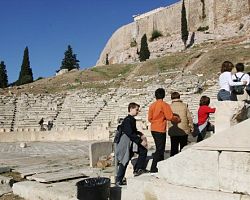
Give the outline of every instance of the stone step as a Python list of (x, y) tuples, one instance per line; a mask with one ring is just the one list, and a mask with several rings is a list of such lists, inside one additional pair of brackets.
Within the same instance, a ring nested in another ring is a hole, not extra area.
[[(192, 187), (187, 187), (179, 185), (170, 184), (166, 180), (158, 178), (157, 174), (143, 174), (143, 175), (133, 178), (126, 179), (128, 184), (126, 188), (122, 188), (121, 195), (121, 200), (133, 199), (140, 200), (148, 199), (167, 200), (165, 199), (172, 200), (182, 200), (186, 199), (191, 200), (200, 200), (201, 198), (205, 200), (219, 200), (224, 199), (228, 200), (245, 199), (239, 194), (235, 194), (228, 192), (217, 191), (209, 190), (205, 190)], [(250, 197), (246, 195), (242, 195), (247, 199)]]
[(6, 184), (1, 184), (0, 182), (0, 197), (4, 195), (5, 194), (11, 193), (12, 191), (12, 189), (10, 185)]
[(56, 172), (50, 173), (43, 173), (37, 174), (30, 176), (27, 177), (28, 180), (34, 180), (38, 182), (45, 183), (55, 182), (65, 180), (76, 178), (84, 177), (88, 176), (81, 171), (82, 170), (77, 170), (67, 169), (69, 170), (64, 170)]
[(63, 170), (69, 169), (71, 167), (69, 166), (60, 166), (56, 167), (45, 165), (35, 165), (33, 166), (27, 166), (24, 168), (16, 168), (12, 171), (15, 171), (20, 173), (22, 178), (27, 178), (25, 177), (30, 176), (34, 174), (47, 173), (57, 172)]

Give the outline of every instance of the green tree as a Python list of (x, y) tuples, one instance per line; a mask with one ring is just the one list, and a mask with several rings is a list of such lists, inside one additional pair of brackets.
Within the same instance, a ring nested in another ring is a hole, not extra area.
[(64, 54), (64, 59), (62, 61), (60, 69), (68, 69), (69, 71), (73, 69), (78, 69), (80, 68), (78, 62), (79, 64), (79, 60), (76, 59), (76, 54), (73, 54), (73, 50), (71, 46), (69, 44), (68, 47)]
[(6, 67), (3, 60), (2, 62), (1, 60), (0, 67), (0, 88), (6, 88), (8, 85), (8, 79)]
[(23, 59), (20, 73), (19, 74), (19, 78), (16, 83), (16, 85), (20, 85), (29, 83), (33, 82), (33, 75), (32, 70), (30, 66), (29, 55), (29, 51), (27, 45), (24, 51)]
[(109, 65), (109, 57), (108, 56), (110, 55), (106, 54), (106, 60), (105, 65)]
[(150, 56), (150, 52), (148, 48), (147, 38), (146, 34), (144, 34), (141, 39), (141, 47), (139, 53), (139, 58), (140, 62), (147, 60)]
[(188, 35), (189, 35), (187, 22), (186, 13), (185, 3), (184, 0), (183, 0), (182, 4), (181, 17), (181, 34), (182, 40), (184, 44), (185, 48), (186, 48), (187, 41), (188, 39)]

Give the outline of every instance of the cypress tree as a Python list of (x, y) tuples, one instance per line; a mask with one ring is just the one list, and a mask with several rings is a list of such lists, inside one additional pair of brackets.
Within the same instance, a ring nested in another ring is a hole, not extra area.
[(188, 35), (189, 35), (187, 22), (186, 13), (185, 3), (184, 0), (183, 0), (181, 14), (181, 34), (182, 40), (184, 44), (184, 45), (186, 49), (186, 44), (188, 39)]
[(3, 60), (2, 62), (1, 60), (0, 67), (0, 88), (6, 88), (8, 85), (8, 79), (6, 67)]
[(29, 55), (29, 51), (27, 45), (24, 51), (23, 59), (18, 81), (16, 82), (18, 86), (19, 85), (25, 84), (33, 82), (33, 75), (32, 70), (30, 66)]
[(150, 52), (148, 48), (147, 39), (147, 38), (146, 34), (144, 34), (141, 39), (141, 46), (139, 54), (139, 58), (140, 62), (147, 60), (150, 56)]
[(62, 61), (60, 69), (68, 69), (69, 71), (73, 69), (78, 69), (80, 68), (78, 62), (80, 61), (76, 59), (76, 54), (73, 54), (73, 50), (71, 46), (69, 44), (68, 47), (64, 54), (64, 59)]
[(106, 60), (105, 64), (108, 65), (109, 65), (109, 58), (107, 53), (106, 56)]

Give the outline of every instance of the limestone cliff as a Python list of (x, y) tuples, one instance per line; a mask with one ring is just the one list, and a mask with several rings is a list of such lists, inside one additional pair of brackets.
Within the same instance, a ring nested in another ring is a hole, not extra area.
[[(148, 43), (151, 54), (150, 58), (159, 57), (168, 53), (169, 52), (177, 51), (183, 48), (180, 37), (181, 23), (181, 8), (182, 2), (180, 1), (170, 6), (156, 9), (138, 16), (134, 17), (134, 22), (123, 26), (113, 33), (112, 37), (108, 41), (99, 58), (96, 65), (101, 65), (105, 64), (107, 54), (110, 64), (119, 63), (132, 63), (138, 61), (137, 49), (140, 49), (140, 42), (142, 35), (146, 33), (148, 38), (150, 38), (153, 31), (156, 30), (161, 32), (163, 36), (157, 40)], [(221, 34), (227, 37), (233, 36), (238, 34), (239, 28), (240, 26), (244, 26), (243, 18), (249, 17), (246, 19), (249, 20), (250, 8), (250, 0), (185, 0), (185, 2), (187, 13), (188, 26), (190, 33), (194, 36), (197, 43), (213, 39), (222, 39)], [(207, 27), (208, 29), (206, 33), (196, 31), (200, 27)], [(131, 48), (131, 42), (136, 40), (136, 45)], [(235, 26), (231, 26), (232, 22)]]

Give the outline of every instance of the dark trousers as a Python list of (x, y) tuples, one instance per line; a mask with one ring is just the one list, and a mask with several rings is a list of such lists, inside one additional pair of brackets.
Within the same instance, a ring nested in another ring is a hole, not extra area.
[[(145, 169), (146, 166), (145, 166), (147, 154), (147, 149), (141, 145), (138, 145), (138, 157), (136, 163), (134, 167), (134, 171), (136, 171), (140, 169)], [(124, 178), (127, 166), (129, 162), (129, 160), (125, 165), (125, 167), (123, 164), (119, 163), (118, 165), (118, 169), (116, 178), (116, 182), (122, 182), (123, 178)], [(133, 156), (133, 152), (131, 150), (130, 155), (130, 161)]]
[(117, 174), (116, 178), (116, 182), (122, 182), (123, 179), (125, 175), (126, 170), (128, 163), (126, 163), (125, 167), (123, 164), (119, 163), (118, 166)]
[(153, 136), (156, 148), (156, 150), (154, 154), (153, 155), (153, 159), (150, 171), (152, 172), (156, 172), (158, 171), (157, 164), (160, 161), (164, 160), (164, 154), (166, 142), (166, 133), (161, 133), (153, 131), (151, 131), (152, 135)]
[(214, 133), (215, 130), (214, 125), (212, 125), (209, 121), (207, 125), (201, 132), (199, 132), (197, 139), (197, 143), (201, 141), (205, 138), (207, 130), (208, 131), (212, 131)]
[(188, 137), (188, 135), (185, 135), (181, 136), (172, 136), (170, 137), (171, 145), (171, 149), (170, 156), (173, 156), (179, 153), (179, 145), (180, 147), (180, 151), (181, 151), (183, 147), (187, 145)]

